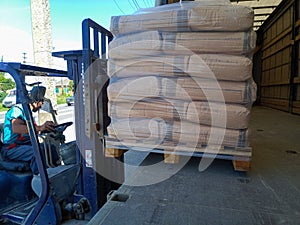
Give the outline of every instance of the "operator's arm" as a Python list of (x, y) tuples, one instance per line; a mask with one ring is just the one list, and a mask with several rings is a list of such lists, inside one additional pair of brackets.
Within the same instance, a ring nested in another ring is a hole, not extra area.
[(27, 134), (28, 132), (27, 126), (25, 122), (25, 121), (22, 120), (18, 118), (16, 119), (12, 119), (11, 124), (12, 122), (12, 129), (13, 133), (20, 134)]
[[(12, 120), (12, 129), (13, 133), (20, 134), (26, 134), (28, 133), (28, 129), (25, 121), (22, 120), (18, 118)], [(46, 131), (52, 131), (54, 130), (53, 125), (54, 127), (54, 123), (51, 121), (46, 121), (44, 124), (39, 126), (39, 125), (36, 126), (36, 130), (37, 132)]]

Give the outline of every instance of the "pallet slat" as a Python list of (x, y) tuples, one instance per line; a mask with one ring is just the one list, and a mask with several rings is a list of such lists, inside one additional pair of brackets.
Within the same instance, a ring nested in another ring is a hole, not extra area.
[[(193, 149), (186, 146), (174, 146), (160, 145), (154, 146), (149, 144), (141, 143), (128, 143), (112, 141), (107, 141), (105, 145), (109, 147), (107, 152), (109, 153), (110, 157), (116, 157), (121, 156), (118, 154), (122, 154), (125, 149), (127, 150), (130, 149), (138, 151), (146, 151), (164, 154), (164, 163), (174, 164), (179, 163), (180, 156), (191, 156), (210, 157), (224, 159), (232, 160), (233, 166), (236, 171), (250, 171), (251, 165), (252, 147), (247, 147), (227, 148), (223, 146), (219, 149), (215, 147), (210, 148), (206, 147), (198, 148)], [(112, 156), (117, 152), (116, 156)]]
[(216, 147), (208, 148), (210, 147), (201, 147), (193, 148), (186, 146), (180, 145), (176, 146), (164, 145), (153, 145), (145, 143), (135, 143), (121, 142), (107, 141), (106, 144), (109, 148), (128, 149), (136, 149), (140, 148), (147, 151), (151, 151), (153, 149), (161, 149), (166, 151), (170, 151), (174, 153), (178, 151), (183, 152), (202, 152), (212, 154), (222, 154), (239, 156), (244, 157), (251, 157), (252, 148), (250, 147), (237, 147), (235, 148), (223, 146), (222, 145), (220, 149), (216, 149)]

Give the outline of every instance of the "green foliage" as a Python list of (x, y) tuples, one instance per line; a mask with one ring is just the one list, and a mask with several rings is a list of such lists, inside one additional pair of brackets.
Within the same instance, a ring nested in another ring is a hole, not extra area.
[(57, 95), (57, 104), (62, 104), (66, 103), (66, 94), (61, 94), (63, 95)]
[(0, 102), (2, 102), (5, 97), (6, 97), (7, 93), (2, 91), (0, 91)]
[(73, 94), (74, 92), (74, 84), (73, 80), (70, 80), (68, 87), (69, 90), (72, 90)]
[(15, 88), (16, 86), (15, 82), (10, 78), (5, 78), (5, 74), (4, 72), (0, 72), (0, 91), (5, 92), (8, 90)]

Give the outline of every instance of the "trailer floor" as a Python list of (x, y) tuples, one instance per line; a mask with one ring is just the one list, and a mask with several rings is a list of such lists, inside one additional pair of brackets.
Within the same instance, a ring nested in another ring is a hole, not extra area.
[[(250, 126), (251, 130), (250, 139), (250, 144), (253, 148), (252, 167), (250, 172), (235, 172), (231, 161), (217, 159), (203, 172), (198, 172), (199, 158), (192, 158), (185, 167), (170, 178), (157, 184), (137, 187), (122, 185), (116, 193), (118, 197), (108, 202), (88, 224), (123, 225), (196, 225), (202, 224), (213, 225), (231, 225), (282, 224), (299, 225), (300, 223), (300, 117), (268, 108), (255, 106), (252, 111)], [(163, 159), (161, 155), (155, 154), (149, 154), (141, 165), (149, 165)], [(166, 165), (166, 170), (171, 169), (172, 165)]]

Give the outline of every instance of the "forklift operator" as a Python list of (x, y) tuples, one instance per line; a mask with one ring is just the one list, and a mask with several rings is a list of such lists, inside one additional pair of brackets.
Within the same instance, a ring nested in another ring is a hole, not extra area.
[[(38, 170), (34, 155), (33, 148), (31, 144), (30, 137), (28, 133), (28, 128), (26, 122), (26, 118), (21, 104), (17, 104), (10, 108), (6, 114), (4, 124), (3, 142), (3, 146), (1, 150), (1, 155), (4, 160), (13, 161), (21, 161), (28, 162), (33, 173), (34, 174), (38, 174)], [(37, 112), (41, 107), (44, 101), (45, 91), (46, 93), (46, 88), (42, 86), (36, 86), (32, 88), (30, 95), (31, 99), (30, 106), (32, 112)], [(54, 123), (51, 121), (46, 121), (43, 125), (35, 125), (36, 132), (51, 131), (55, 130), (53, 129)], [(59, 158), (55, 149), (51, 149), (53, 161), (53, 165), (58, 165), (57, 163)], [(44, 154), (44, 146), (40, 145), (41, 150), (42, 154)], [(45, 159), (45, 155), (42, 155), (42, 158)]]

